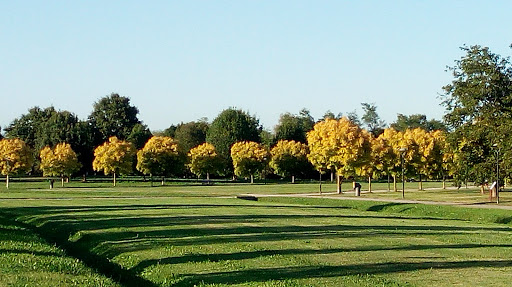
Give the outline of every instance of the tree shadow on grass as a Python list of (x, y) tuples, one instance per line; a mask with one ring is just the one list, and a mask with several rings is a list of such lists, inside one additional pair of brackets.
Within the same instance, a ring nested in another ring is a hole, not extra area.
[(206, 254), (194, 254), (181, 256), (144, 260), (140, 262), (130, 270), (138, 274), (147, 268), (155, 265), (192, 263), (240, 260), (253, 259), (265, 256), (272, 256), (279, 255), (283, 256), (290, 255), (321, 255), (348, 252), (390, 251), (408, 251), (444, 249), (462, 249), (485, 248), (511, 248), (512, 244), (497, 245), (469, 244), (449, 244), (441, 245), (418, 245), (396, 246), (367, 246), (351, 248), (310, 249), (282, 249), (251, 251), (228, 253)]
[(438, 261), (416, 262), (391, 262), (362, 264), (331, 266), (316, 266), (294, 267), (268, 268), (262, 268), (236, 271), (218, 272), (214, 272), (203, 274), (184, 274), (182, 280), (172, 286), (193, 286), (197, 284), (242, 284), (252, 282), (265, 282), (271, 280), (283, 280), (313, 278), (349, 276), (352, 275), (374, 275), (423, 270), (431, 269), (436, 270), (474, 268), (497, 268), (512, 267), (512, 260), (491, 261), (487, 260), (472, 260), (470, 261)]

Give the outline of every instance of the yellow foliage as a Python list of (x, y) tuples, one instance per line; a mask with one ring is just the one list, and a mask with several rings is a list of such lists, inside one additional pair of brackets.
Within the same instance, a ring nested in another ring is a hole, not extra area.
[(97, 171), (103, 170), (105, 174), (128, 173), (132, 171), (132, 165), (135, 154), (135, 149), (132, 143), (121, 140), (114, 136), (109, 138), (109, 140), (102, 145), (97, 147), (94, 152), (93, 169)]
[(176, 141), (172, 137), (159, 136), (155, 136), (150, 138), (143, 148), (137, 152), (137, 164), (136, 169), (145, 174), (157, 174), (164, 175), (170, 173), (174, 164), (175, 164), (178, 157), (178, 146)]
[(307, 137), (308, 144), (310, 151), (308, 158), (318, 171), (323, 172), (327, 169), (335, 169), (338, 174), (342, 175), (353, 174), (359, 171), (364, 165), (368, 163), (370, 152), (370, 134), (365, 130), (354, 124), (348, 119), (344, 117), (339, 120), (331, 119), (327, 119), (316, 124), (312, 131), (308, 132)]
[(56, 145), (54, 149), (47, 147), (43, 148), (40, 152), (41, 163), (40, 164), (40, 168), (43, 172), (43, 176), (68, 176), (79, 169), (81, 165), (78, 161), (77, 156), (69, 144), (65, 143), (61, 143)]
[(33, 160), (32, 159), (32, 155), (30, 149), (23, 140), (16, 138), (14, 139), (4, 139), (0, 140), (0, 172), (4, 175), (10, 175), (29, 171), (31, 168)]
[(188, 156), (190, 161), (188, 165), (191, 172), (198, 176), (208, 175), (208, 174), (216, 172), (219, 167), (220, 163), (220, 157), (216, 151), (215, 147), (209, 143), (205, 143), (193, 148), (189, 151)]
[(252, 175), (258, 171), (263, 169), (268, 158), (268, 152), (263, 146), (258, 143), (250, 141), (236, 142), (231, 148), (231, 156), (233, 161), (234, 171), (237, 176), (247, 176)]
[(276, 172), (278, 174), (283, 175), (281, 176), (293, 175), (299, 171), (304, 165), (303, 163), (307, 161), (307, 146), (300, 142), (285, 140), (280, 140), (271, 150), (271, 158), (270, 165)]

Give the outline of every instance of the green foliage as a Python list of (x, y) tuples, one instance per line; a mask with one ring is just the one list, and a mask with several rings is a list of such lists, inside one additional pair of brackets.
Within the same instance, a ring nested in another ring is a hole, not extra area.
[(129, 141), (134, 144), (135, 148), (137, 149), (141, 149), (152, 136), (152, 134), (147, 126), (143, 124), (139, 123), (134, 125), (130, 134), (127, 139)]
[(307, 109), (302, 109), (298, 115), (287, 113), (281, 115), (278, 123), (275, 128), (275, 141), (284, 140), (293, 140), (299, 142), (306, 143), (306, 133), (312, 129), (314, 124), (314, 120), (310, 113)]
[(110, 95), (102, 98), (94, 104), (93, 112), (89, 115), (89, 121), (98, 133), (99, 138), (97, 140), (97, 144), (105, 141), (110, 137), (115, 136), (120, 139), (125, 140), (129, 138), (135, 125), (141, 123), (137, 116), (139, 112), (135, 106), (130, 105), (130, 99), (126, 97), (123, 97), (118, 94), (113, 93)]
[(427, 119), (426, 115), (420, 114), (414, 114), (409, 116), (398, 113), (397, 116), (397, 120), (389, 126), (394, 129), (398, 131), (403, 132), (408, 129), (420, 128), (424, 130), (429, 132), (437, 130), (448, 131), (446, 126), (443, 122), (434, 119), (428, 120)]
[(494, 155), (496, 151), (500, 150), (502, 174), (510, 174), (511, 169), (507, 164), (512, 158), (512, 66), (507, 58), (503, 58), (499, 55), (491, 52), (489, 48), (476, 45), (461, 48), (466, 54), (459, 60), (455, 61), (455, 66), (449, 68), (454, 78), (451, 83), (444, 87), (443, 104), (446, 110), (445, 120), (453, 131), (449, 138), (458, 160), (458, 172), (481, 183), (487, 180), (493, 181), (492, 176), (496, 176), (494, 172), (496, 159)]
[(197, 122), (191, 122), (178, 125), (175, 131), (175, 138), (178, 143), (178, 147), (182, 153), (186, 154), (193, 148), (201, 144), (205, 143), (206, 139), (206, 135), (209, 127), (208, 123), (205, 121), (199, 121)]
[(364, 113), (362, 117), (361, 116), (362, 123), (366, 126), (368, 131), (375, 137), (377, 137), (383, 132), (386, 125), (384, 121), (380, 119), (380, 117), (377, 112), (377, 106), (373, 103), (361, 103)]

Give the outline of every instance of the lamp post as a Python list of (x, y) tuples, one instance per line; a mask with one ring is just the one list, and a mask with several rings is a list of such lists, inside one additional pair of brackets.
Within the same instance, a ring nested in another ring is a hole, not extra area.
[(496, 165), (496, 203), (499, 204), (499, 168), (499, 164), (500, 150), (497, 144), (494, 144), (493, 147), (495, 149)]
[(405, 198), (405, 182), (404, 165), (404, 156), (407, 149), (406, 147), (401, 147), (399, 150), (401, 157), (401, 161), (402, 179), (402, 198)]

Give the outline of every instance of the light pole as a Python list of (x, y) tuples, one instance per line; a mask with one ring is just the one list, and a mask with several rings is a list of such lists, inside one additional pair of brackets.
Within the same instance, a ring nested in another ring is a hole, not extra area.
[(401, 147), (399, 150), (401, 157), (401, 161), (402, 179), (402, 198), (405, 198), (405, 183), (404, 166), (404, 156), (407, 149), (406, 147)]
[(499, 204), (499, 186), (500, 188), (499, 181), (499, 164), (500, 150), (497, 144), (494, 144), (493, 147), (495, 149), (496, 163), (496, 203)]

